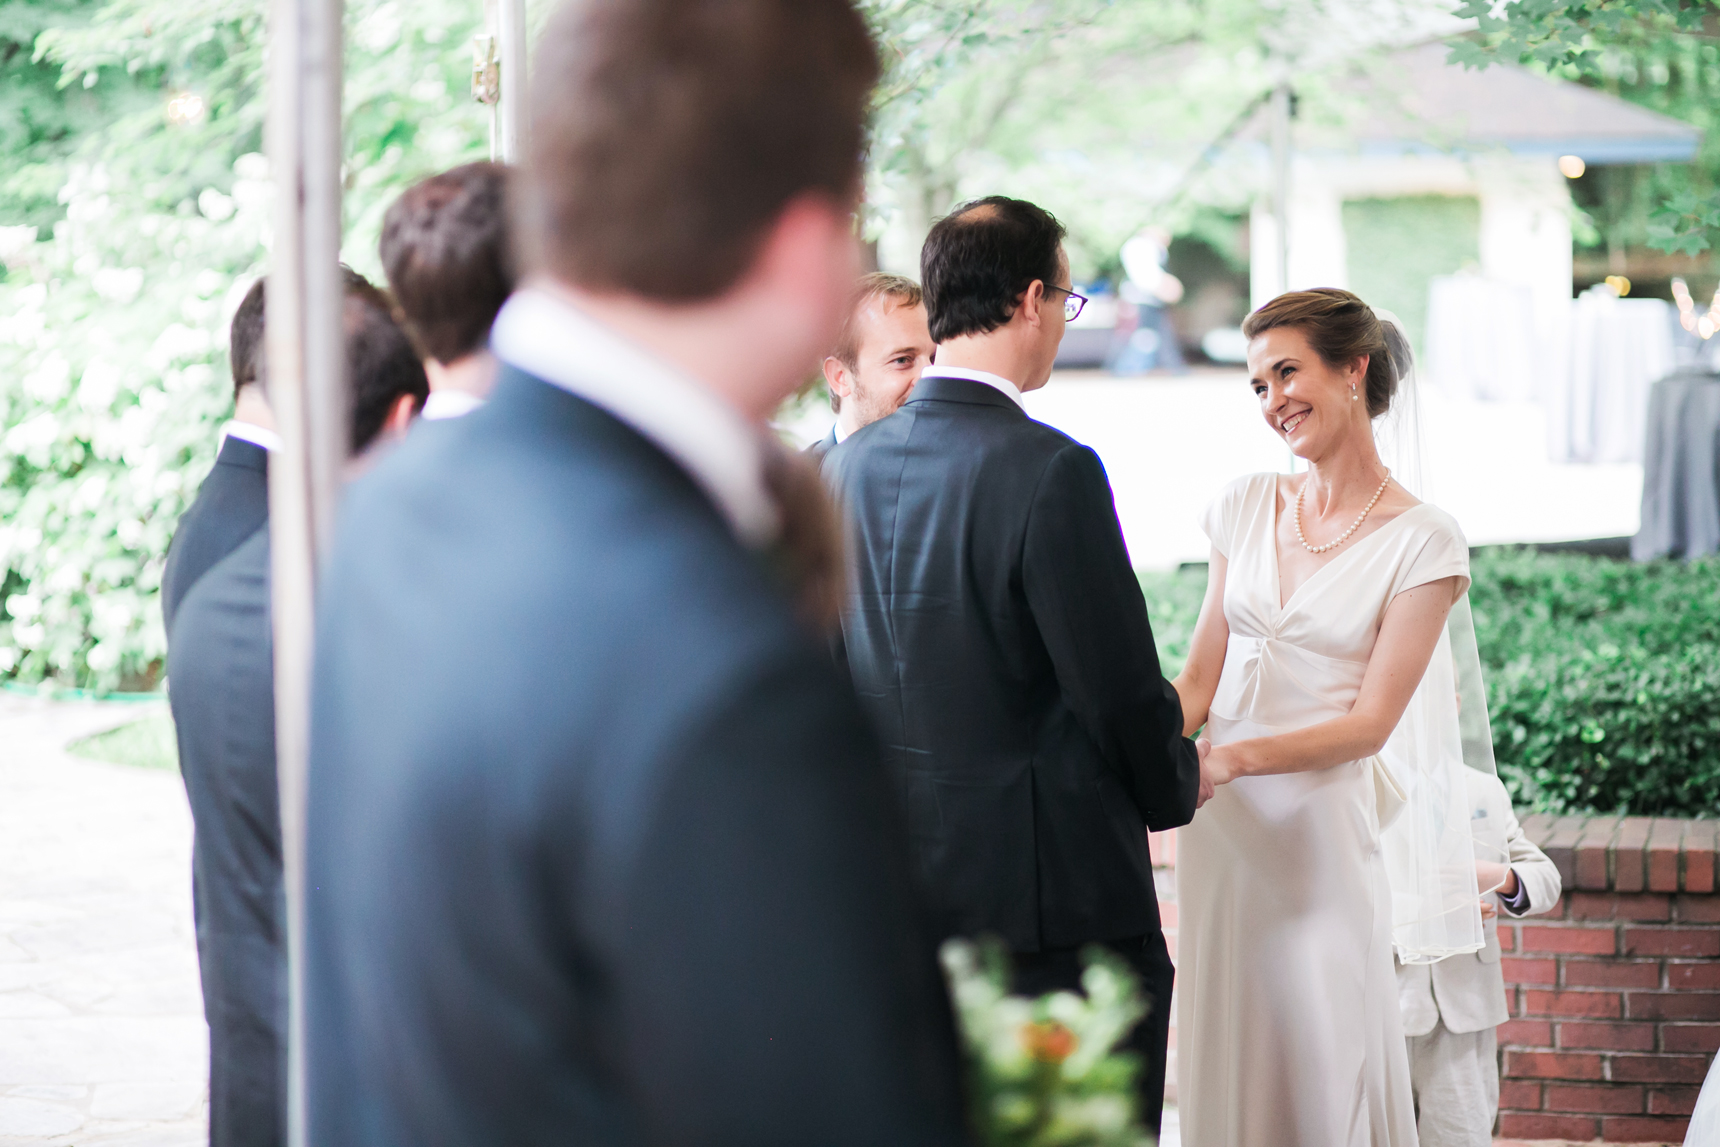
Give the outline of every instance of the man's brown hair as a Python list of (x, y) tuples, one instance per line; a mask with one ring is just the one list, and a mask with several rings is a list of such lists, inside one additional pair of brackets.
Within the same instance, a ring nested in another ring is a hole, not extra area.
[(567, 0), (552, 18), (537, 51), (531, 84), (532, 125), (518, 219), (529, 265), (587, 289), (623, 291), (667, 302), (690, 302), (719, 296), (746, 273), (769, 226), (795, 196), (820, 191), (842, 205), (858, 196), (868, 98), (879, 73), (876, 51), (864, 22), (849, 0)]
[(408, 331), (422, 356), (449, 364), (484, 347), (498, 311), (514, 287), (514, 275), (506, 203), (510, 171), (503, 165), (483, 162), (464, 165), (425, 179), (405, 191), (385, 213), (380, 243), (381, 261)]
[(883, 297), (893, 300), (898, 306), (920, 306), (924, 300), (921, 287), (910, 278), (883, 272), (872, 272), (861, 277), (856, 285), (831, 355), (851, 371), (857, 371), (860, 339), (859, 313), (874, 300)]

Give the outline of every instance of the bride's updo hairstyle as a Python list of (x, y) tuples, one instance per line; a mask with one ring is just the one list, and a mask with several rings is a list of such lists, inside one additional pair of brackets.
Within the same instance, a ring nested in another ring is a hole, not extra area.
[(1352, 292), (1331, 287), (1283, 293), (1246, 317), (1241, 328), (1249, 340), (1275, 328), (1297, 328), (1328, 367), (1340, 369), (1364, 355), (1369, 358), (1364, 387), (1368, 415), (1375, 420), (1387, 412), (1397, 392), (1399, 379), (1408, 371), (1411, 357), (1402, 333), (1394, 324), (1382, 322), (1371, 307)]

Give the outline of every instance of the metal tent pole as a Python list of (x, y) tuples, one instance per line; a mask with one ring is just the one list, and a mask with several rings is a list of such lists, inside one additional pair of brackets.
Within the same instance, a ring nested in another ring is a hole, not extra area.
[(267, 292), (266, 385), (283, 444), (271, 460), (269, 478), (277, 754), (288, 943), (288, 1144), (306, 1145), (304, 1017), (305, 824), (309, 701), (315, 575), (328, 544), (347, 435), (341, 325), (342, 287), (338, 265), (341, 229), (342, 0), (271, 0), (267, 146), (275, 189), (273, 257)]
[(1291, 125), (1293, 108), (1291, 90), (1288, 83), (1280, 83), (1273, 91), (1271, 97), (1271, 141), (1273, 180), (1272, 200), (1277, 242), (1279, 280), (1277, 294), (1291, 290), (1290, 262), (1290, 191), (1292, 146)]
[(528, 121), (526, 113), (527, 45), (526, 0), (497, 0), (498, 57), (500, 64), (500, 97), (497, 116), (499, 140), (499, 157), (503, 162), (517, 164), (522, 160), (527, 136)]

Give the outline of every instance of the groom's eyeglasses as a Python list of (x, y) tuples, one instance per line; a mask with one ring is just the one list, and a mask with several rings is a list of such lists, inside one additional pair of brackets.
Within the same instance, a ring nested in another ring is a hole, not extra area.
[(1061, 291), (1066, 295), (1064, 310), (1066, 322), (1072, 322), (1076, 320), (1084, 308), (1088, 298), (1069, 289), (1055, 286), (1047, 286), (1046, 290), (1054, 290)]

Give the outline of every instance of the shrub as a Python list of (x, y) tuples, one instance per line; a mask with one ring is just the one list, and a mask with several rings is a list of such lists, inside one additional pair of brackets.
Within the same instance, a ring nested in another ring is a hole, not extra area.
[[(1702, 816), (1720, 815), (1720, 561), (1629, 563), (1600, 558), (1500, 548), (1476, 553), (1471, 596), (1500, 774), (1519, 803), (1547, 812)], [(1166, 674), (1180, 670), (1205, 583), (1203, 571), (1140, 575)]]

